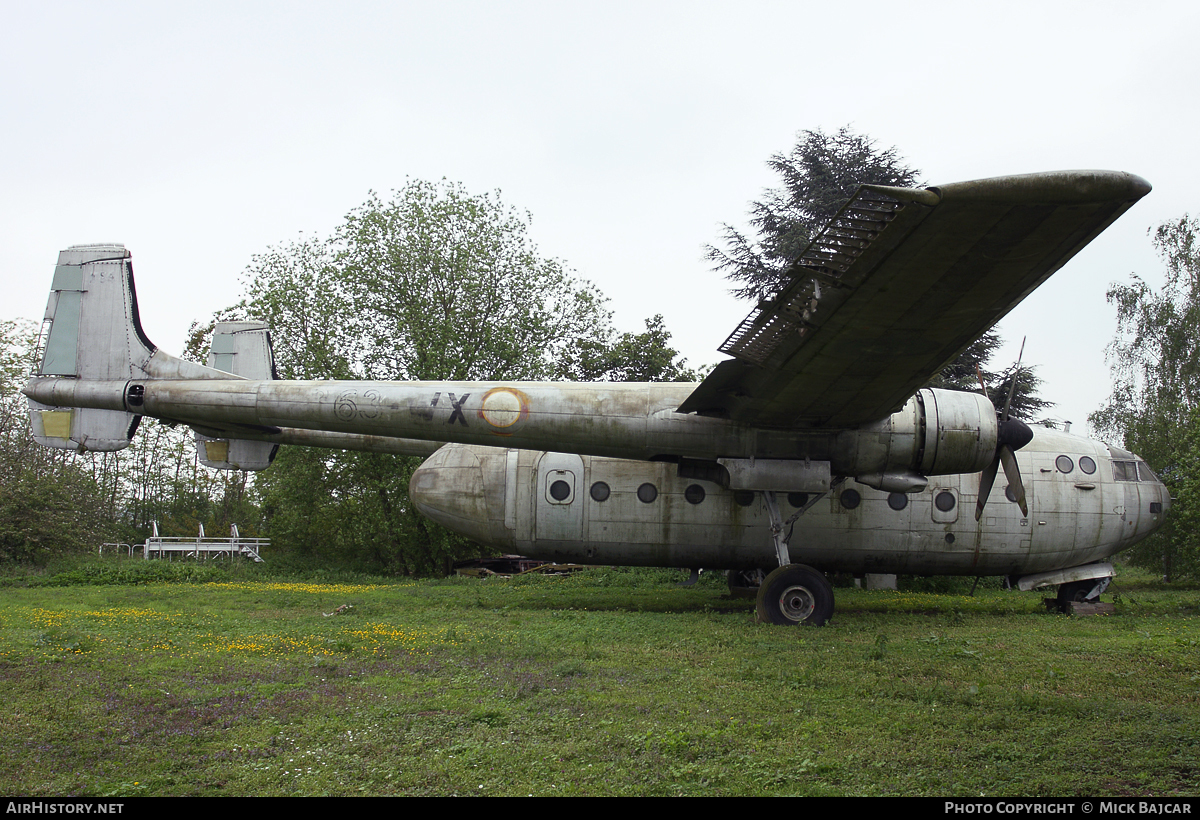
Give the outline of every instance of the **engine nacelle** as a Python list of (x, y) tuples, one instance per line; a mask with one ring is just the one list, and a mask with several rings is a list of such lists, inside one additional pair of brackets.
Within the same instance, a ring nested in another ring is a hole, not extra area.
[(890, 491), (914, 491), (922, 488), (921, 476), (980, 472), (990, 464), (997, 448), (998, 426), (995, 408), (982, 394), (924, 388), (910, 399), (900, 411), (877, 423), (838, 434), (832, 462), (833, 473), (854, 476), (862, 483)]

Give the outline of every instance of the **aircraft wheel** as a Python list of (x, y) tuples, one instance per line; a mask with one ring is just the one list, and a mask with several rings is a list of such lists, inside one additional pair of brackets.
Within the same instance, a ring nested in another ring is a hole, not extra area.
[(1058, 589), (1057, 600), (1060, 607), (1067, 609), (1069, 603), (1076, 602), (1083, 602), (1088, 600), (1087, 595), (1096, 584), (1096, 580), (1086, 580), (1061, 584)]
[(832, 587), (821, 572), (804, 565), (792, 564), (777, 568), (769, 573), (759, 588), (756, 601), (756, 611), (759, 622), (781, 625), (804, 625), (820, 626), (825, 625), (833, 614), (834, 598)]

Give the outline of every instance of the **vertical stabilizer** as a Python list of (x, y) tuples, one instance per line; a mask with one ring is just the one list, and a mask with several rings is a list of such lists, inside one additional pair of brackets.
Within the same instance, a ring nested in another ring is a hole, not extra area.
[[(73, 380), (79, 388), (87, 382), (107, 383), (151, 379), (227, 379), (230, 375), (161, 352), (146, 336), (140, 322), (130, 254), (121, 243), (76, 245), (60, 252), (43, 321), (40, 355), (31, 380)], [(114, 451), (128, 446), (141, 415), (121, 410), (54, 407), (29, 400), (31, 423), (35, 440), (44, 446), (80, 451)]]
[[(43, 322), (41, 356), (35, 376), (106, 380), (126, 380), (142, 376), (156, 349), (141, 330), (129, 253), (121, 244), (76, 245), (60, 253)], [(44, 446), (81, 451), (92, 450), (108, 451), (126, 448), (141, 417), (127, 412), (81, 408), (56, 408), (29, 401), (34, 438)]]
[[(219, 322), (214, 329), (211, 348), (207, 362), (210, 368), (252, 380), (271, 380), (277, 378), (268, 326), (261, 322)], [(217, 438), (204, 435), (197, 431), (195, 437), (198, 456), (203, 464), (211, 468), (231, 470), (260, 470), (269, 466), (278, 449), (278, 444), (232, 438)]]

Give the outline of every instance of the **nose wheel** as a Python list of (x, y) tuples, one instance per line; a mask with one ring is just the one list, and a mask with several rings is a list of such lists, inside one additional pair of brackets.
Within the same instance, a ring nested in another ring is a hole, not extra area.
[(1064, 612), (1071, 612), (1071, 603), (1094, 603), (1100, 600), (1099, 596), (1108, 586), (1111, 581), (1111, 577), (1072, 582), (1061, 584), (1058, 589), (1057, 600), (1058, 608)]
[(781, 625), (804, 625), (820, 626), (826, 624), (832, 615), (834, 607), (834, 597), (832, 587), (821, 572), (805, 565), (789, 564), (777, 568), (767, 575), (759, 589), (756, 601), (756, 611), (759, 622)]

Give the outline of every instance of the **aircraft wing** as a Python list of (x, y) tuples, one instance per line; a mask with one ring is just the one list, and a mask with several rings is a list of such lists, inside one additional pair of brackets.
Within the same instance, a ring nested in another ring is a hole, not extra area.
[(792, 280), (776, 298), (754, 309), (720, 349), (735, 357), (718, 365), (679, 408), (679, 412), (720, 416), (760, 427), (851, 427), (883, 418), (898, 410), (910, 396), (1151, 189), (1146, 181), (1132, 174), (1100, 171), (1072, 171), (995, 178), (920, 189), (864, 185), (789, 270)]

